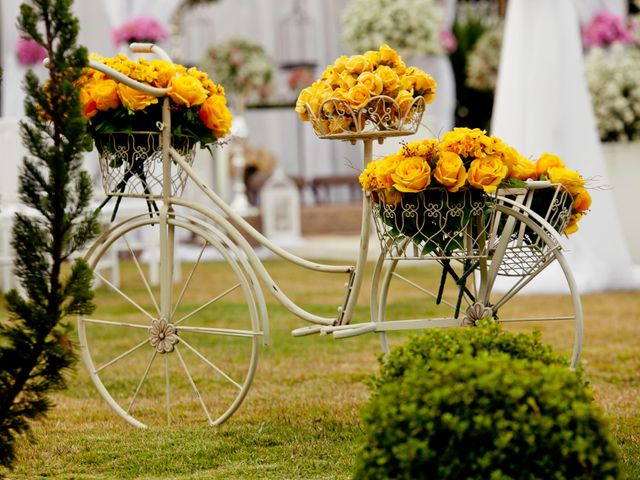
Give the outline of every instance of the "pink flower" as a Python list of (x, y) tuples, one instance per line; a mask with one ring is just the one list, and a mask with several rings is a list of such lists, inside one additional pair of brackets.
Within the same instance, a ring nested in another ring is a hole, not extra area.
[(19, 63), (23, 65), (34, 65), (39, 63), (47, 57), (47, 53), (46, 49), (32, 39), (20, 38), (17, 43), (16, 47), (16, 51)]
[(121, 43), (142, 42), (149, 42), (154, 43), (166, 39), (168, 35), (166, 30), (158, 21), (151, 17), (136, 17), (127, 21), (120, 26), (112, 29), (112, 36), (115, 46)]
[(634, 25), (626, 25), (621, 17), (608, 11), (601, 11), (595, 15), (591, 21), (583, 29), (582, 36), (585, 47), (601, 47), (610, 45), (616, 43), (631, 44), (635, 42), (635, 38), (632, 32)]
[(445, 53), (450, 54), (454, 52), (457, 48), (457, 39), (453, 33), (449, 30), (441, 30), (440, 35), (440, 39), (442, 46), (445, 51)]

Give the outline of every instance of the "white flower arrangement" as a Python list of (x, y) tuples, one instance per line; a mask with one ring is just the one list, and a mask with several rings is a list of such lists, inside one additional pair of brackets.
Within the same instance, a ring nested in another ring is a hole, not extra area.
[(615, 44), (607, 49), (595, 48), (590, 49), (585, 58), (585, 68), (588, 85), (592, 100), (601, 140), (607, 142), (640, 140), (640, 49), (619, 44)]
[(342, 15), (343, 41), (354, 51), (363, 52), (369, 50), (376, 50), (385, 43), (405, 56), (418, 54), (429, 55), (441, 55), (445, 53), (442, 41), (442, 25), (444, 12), (435, 0), (352, 0), (345, 8)]
[(470, 87), (482, 91), (495, 91), (499, 66), (503, 35), (503, 30), (502, 26), (497, 26), (492, 28), (483, 34), (475, 44), (468, 56), (466, 67), (466, 84)]

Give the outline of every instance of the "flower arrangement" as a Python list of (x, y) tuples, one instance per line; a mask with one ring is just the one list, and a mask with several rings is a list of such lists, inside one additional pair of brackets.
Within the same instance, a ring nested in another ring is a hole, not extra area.
[[(88, 133), (92, 135), (100, 157), (103, 184), (107, 197), (102, 206), (113, 196), (119, 196), (111, 219), (114, 219), (122, 196), (129, 195), (146, 197), (150, 214), (158, 209), (153, 199), (161, 195), (163, 182), (161, 133), (162, 127), (162, 102), (157, 98), (118, 82), (101, 72), (87, 67), (78, 83), (83, 116), (88, 120)], [(202, 147), (230, 134), (232, 116), (227, 106), (223, 87), (215, 84), (206, 73), (162, 60), (132, 60), (123, 55), (107, 59), (92, 54), (91, 58), (141, 83), (160, 88), (168, 88), (172, 145), (189, 163), (193, 162), (195, 145), (198, 141)], [(171, 165), (171, 187), (174, 195), (179, 195), (186, 182), (183, 170)]]
[(345, 8), (342, 15), (343, 40), (353, 51), (362, 51), (371, 50), (384, 43), (391, 45), (404, 55), (441, 55), (445, 53), (445, 47), (442, 40), (446, 43), (449, 38), (441, 36), (444, 12), (435, 0), (352, 0)]
[(640, 140), (640, 49), (633, 47), (626, 47), (620, 44), (614, 44), (606, 50), (601, 48), (592, 48), (585, 57), (585, 72), (595, 114), (599, 133), (601, 140), (607, 142)]
[(156, 43), (166, 39), (168, 35), (166, 30), (158, 21), (151, 17), (142, 16), (129, 19), (121, 25), (111, 30), (112, 37), (113, 41), (116, 46), (123, 43), (142, 42)]
[(634, 23), (625, 24), (624, 20), (619, 16), (609, 11), (604, 10), (597, 13), (587, 25), (582, 30), (582, 37), (583, 43), (587, 48), (598, 47), (605, 47), (616, 43), (627, 44), (631, 44), (635, 43), (636, 39), (633, 31), (635, 27)]
[(29, 66), (37, 64), (43, 61), (47, 55), (46, 49), (32, 39), (21, 38), (17, 40), (16, 48), (16, 52), (19, 63), (26, 66)]
[[(391, 221), (392, 235), (409, 237), (422, 243), (424, 254), (440, 248), (446, 251), (462, 248), (458, 238), (461, 228), (467, 225), (471, 216), (487, 216), (486, 205), (491, 195), (499, 188), (524, 186), (527, 179), (548, 180), (554, 184), (561, 184), (566, 190), (569, 204), (563, 207), (570, 213), (570, 218), (559, 218), (555, 226), (568, 235), (578, 230), (577, 223), (590, 207), (591, 198), (579, 173), (566, 168), (561, 159), (554, 155), (545, 153), (534, 163), (501, 140), (478, 129), (457, 128), (444, 134), (441, 140), (425, 139), (406, 144), (396, 153), (369, 163), (358, 178), (363, 189), (372, 193), (373, 202), (382, 210), (381, 217)], [(548, 209), (550, 198), (539, 197), (540, 205), (532, 205), (533, 211)], [(442, 209), (443, 204), (448, 211), (437, 215), (433, 209)], [(397, 208), (401, 214), (394, 213)]]
[(415, 113), (423, 114), (419, 107), (432, 102), (435, 97), (436, 82), (432, 77), (417, 67), (407, 67), (396, 51), (384, 43), (379, 49), (348, 57), (343, 55), (325, 69), (320, 79), (301, 91), (296, 103), (296, 111), (302, 121), (311, 121), (316, 131), (320, 135), (364, 133), (369, 130), (401, 131), (416, 121)]
[[(166, 61), (141, 59), (134, 61), (123, 55), (107, 58), (92, 55), (91, 59), (99, 62), (142, 83), (161, 88), (170, 88), (169, 95), (171, 101), (172, 133), (175, 137), (190, 136), (203, 145), (211, 143), (229, 134), (231, 123), (231, 114), (227, 106), (224, 89), (212, 81), (205, 72)], [(157, 122), (161, 119), (161, 105), (158, 98), (138, 91), (112, 79), (107, 75), (93, 69), (86, 69), (79, 83), (82, 108), (84, 117), (89, 121), (88, 130), (93, 136), (117, 132), (129, 133), (141, 131), (148, 132), (158, 132)]]
[(229, 94), (233, 94), (245, 101), (256, 99), (263, 99), (269, 96), (274, 70), (274, 64), (261, 45), (243, 39), (231, 39), (231, 40), (215, 45), (209, 49), (203, 62), (206, 71), (220, 82)]
[(469, 53), (466, 66), (466, 85), (477, 90), (494, 92), (496, 87), (499, 66), (503, 35), (503, 30), (502, 26), (498, 26), (491, 28), (482, 34)]

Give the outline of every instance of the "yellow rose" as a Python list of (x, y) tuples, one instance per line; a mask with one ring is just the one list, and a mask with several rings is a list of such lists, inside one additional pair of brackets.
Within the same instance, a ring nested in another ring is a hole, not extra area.
[(413, 104), (414, 97), (410, 91), (404, 90), (400, 90), (397, 95), (395, 99), (399, 106), (401, 116), (406, 116)]
[(352, 55), (347, 61), (345, 65), (345, 70), (350, 73), (358, 75), (366, 71), (371, 71), (371, 66), (368, 62), (364, 55)]
[(98, 111), (96, 105), (96, 103), (91, 94), (90, 90), (91, 88), (89, 84), (80, 90), (79, 94), (79, 98), (81, 105), (82, 115), (85, 119), (89, 119), (96, 115)]
[(117, 83), (118, 82), (109, 79), (92, 82), (88, 85), (90, 94), (95, 103), (97, 110), (104, 111), (117, 108), (120, 104), (120, 100), (118, 96)]
[(336, 73), (340, 74), (344, 71), (346, 67), (346, 63), (347, 63), (349, 59), (347, 56), (343, 55), (337, 59), (334, 63), (333, 67)]
[(370, 98), (369, 90), (365, 86), (360, 84), (357, 84), (348, 90), (347, 95), (347, 101), (350, 107), (356, 110), (362, 108), (366, 105)]
[(377, 68), (380, 63), (381, 59), (381, 54), (377, 51), (368, 51), (364, 53), (364, 56), (367, 61), (371, 67), (373, 69)]
[(568, 235), (572, 234), (578, 231), (579, 227), (578, 227), (577, 223), (581, 218), (582, 214), (576, 213), (578, 214), (572, 214), (566, 227), (565, 228), (564, 232), (567, 236)]
[(174, 102), (179, 105), (184, 105), (188, 107), (201, 104), (207, 99), (207, 92), (198, 79), (189, 75), (174, 77), (171, 82), (171, 90), (169, 91), (169, 95)]
[(431, 170), (429, 165), (422, 157), (412, 156), (404, 159), (398, 164), (394, 172), (391, 176), (394, 182), (394, 186), (398, 191), (405, 192), (417, 192), (422, 191), (430, 184), (430, 176)]
[(363, 190), (367, 190), (370, 191), (374, 190), (378, 187), (375, 182), (375, 170), (374, 172), (375, 167), (374, 162), (370, 162), (361, 173), (358, 178), (358, 180)]
[(536, 167), (535, 163), (523, 156), (512, 147), (506, 147), (502, 153), (503, 162), (508, 166), (508, 177), (514, 177), (521, 180), (534, 179), (536, 178)]
[(538, 176), (546, 174), (549, 168), (556, 167), (563, 167), (565, 166), (561, 159), (557, 156), (552, 154), (547, 153), (543, 153), (537, 161), (536, 164), (536, 172)]
[(226, 98), (221, 95), (212, 95), (203, 102), (199, 111), (199, 117), (203, 124), (212, 131), (217, 138), (221, 138), (228, 135), (230, 131), (232, 116), (226, 104)]
[(580, 189), (576, 194), (573, 199), (573, 210), (578, 213), (582, 213), (586, 211), (590, 208), (592, 203), (592, 199), (589, 193), (586, 189)]
[[(311, 104), (313, 97), (313, 91), (311, 87), (307, 87), (301, 91), (296, 102), (295, 110), (298, 115), (302, 121), (310, 121), (310, 116), (309, 111), (307, 108), (307, 104)], [(317, 108), (312, 112), (317, 116)]]
[(169, 86), (172, 79), (175, 75), (176, 71), (176, 66), (172, 63), (167, 61), (154, 59), (149, 62), (150, 66), (155, 70), (157, 74), (156, 79), (152, 83), (152, 85), (160, 88), (164, 88)]
[(357, 77), (353, 75), (346, 71), (345, 71), (340, 74), (339, 83), (339, 87), (348, 90), (357, 84)]
[(384, 190), (380, 192), (380, 198), (383, 203), (390, 205), (396, 205), (401, 203), (403, 197), (402, 193), (392, 188), (390, 189)]
[(572, 196), (575, 195), (584, 188), (584, 180), (579, 173), (562, 167), (551, 167), (547, 172), (549, 179), (552, 183), (558, 183), (564, 185)]
[(487, 156), (473, 160), (470, 165), (467, 176), (469, 184), (476, 188), (482, 188), (486, 192), (493, 192), (508, 173), (508, 168), (503, 163), (499, 157), (495, 156)]
[(465, 183), (467, 178), (467, 174), (462, 160), (456, 153), (444, 151), (446, 152), (441, 152), (439, 160), (434, 170), (434, 178), (450, 192), (457, 192)]
[(430, 75), (419, 69), (414, 67), (414, 87), (416, 94), (421, 95), (425, 97), (425, 102), (428, 103), (435, 98), (435, 92), (437, 84), (434, 79)]
[(400, 62), (400, 58), (397, 52), (388, 45), (383, 43), (379, 48), (380, 59), (380, 63), (392, 67)]
[(363, 72), (358, 76), (357, 81), (360, 84), (364, 85), (369, 91), (371, 96), (381, 95), (383, 89), (383, 85), (382, 81), (378, 76), (371, 72)]
[(148, 95), (137, 90), (129, 87), (121, 83), (117, 85), (118, 94), (122, 103), (128, 110), (133, 111), (143, 110), (145, 108), (150, 105), (158, 103), (158, 99), (154, 96)]
[(392, 176), (395, 172), (397, 167), (404, 157), (400, 154), (394, 154), (388, 155), (382, 159), (374, 162), (376, 166), (375, 171), (376, 185), (381, 189), (388, 189), (392, 187), (394, 183)]
[(385, 65), (381, 65), (376, 69), (374, 73), (380, 78), (383, 84), (383, 89), (384, 93), (388, 95), (393, 97), (395, 96), (395, 92), (398, 88), (400, 83), (398, 74), (390, 67)]

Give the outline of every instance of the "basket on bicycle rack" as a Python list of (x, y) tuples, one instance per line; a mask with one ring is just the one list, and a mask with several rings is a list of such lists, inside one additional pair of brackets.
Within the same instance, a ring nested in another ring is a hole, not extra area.
[[(162, 157), (162, 137), (160, 132), (134, 132), (132, 133), (115, 133), (95, 135), (95, 141), (100, 159), (100, 167), (104, 190), (107, 195), (112, 196), (137, 197), (150, 199), (162, 197), (163, 174)], [(172, 145), (180, 155), (184, 157), (188, 164), (192, 164), (195, 155), (196, 139), (188, 136), (173, 136)], [(171, 190), (173, 196), (180, 196), (186, 183), (187, 178), (186, 173), (173, 162), (171, 162)]]
[(425, 109), (425, 99), (421, 96), (416, 97), (401, 104), (393, 98), (383, 95), (379, 95), (370, 98), (363, 107), (356, 109), (352, 108), (345, 99), (331, 98), (323, 101), (316, 112), (308, 103), (305, 106), (314, 130), (318, 138), (351, 140), (362, 139), (381, 139), (385, 137), (409, 135), (416, 132)]
[(373, 192), (372, 214), (382, 248), (390, 258), (417, 259), (426, 257), (445, 258), (461, 257), (472, 258), (486, 257), (488, 250), (486, 243), (487, 233), (492, 222), (494, 210), (491, 206), (496, 197), (486, 196), (482, 191), (470, 189), (454, 193), (441, 188), (429, 188), (424, 191), (393, 196), (386, 196), (378, 192)]
[(546, 188), (532, 189), (523, 188), (498, 190), (497, 194), (489, 195), (480, 190), (469, 189), (453, 193), (441, 188), (427, 188), (424, 192), (408, 193), (395, 196), (372, 192), (372, 214), (378, 237), (388, 258), (399, 259), (491, 259), (501, 239), (507, 242), (505, 251), (501, 256), (498, 274), (506, 276), (521, 276), (530, 274), (543, 266), (545, 261), (551, 258), (553, 244), (544, 241), (524, 223), (513, 220), (509, 223), (510, 216), (501, 214), (499, 205), (515, 209), (548, 231), (552, 229), (560, 233), (564, 231), (571, 215), (572, 197), (563, 185), (551, 185)]

